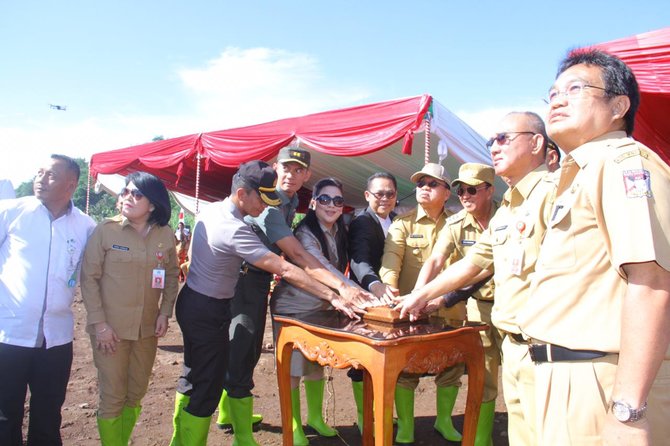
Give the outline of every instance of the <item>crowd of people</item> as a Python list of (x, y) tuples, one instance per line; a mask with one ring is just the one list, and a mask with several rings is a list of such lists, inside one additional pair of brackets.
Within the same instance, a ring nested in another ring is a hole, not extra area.
[[(99, 390), (97, 421), (102, 445), (128, 445), (141, 410), (160, 338), (166, 334), (173, 307), (184, 340), (183, 370), (177, 383), (171, 445), (206, 445), (212, 416), (218, 408), (217, 425), (233, 427), (235, 446), (256, 445), (252, 426), (263, 419), (253, 411), (253, 373), (260, 356), (268, 308), (273, 315), (294, 315), (315, 311), (336, 311), (356, 320), (371, 306), (393, 306), (414, 321), (428, 313), (451, 319), (467, 319), (488, 324), (480, 334), (485, 356), (485, 380), (475, 445), (491, 445), (500, 364), (510, 445), (662, 445), (670, 435), (670, 238), (670, 205), (665, 199), (670, 181), (670, 168), (653, 151), (631, 138), (640, 93), (632, 71), (620, 59), (594, 49), (570, 53), (562, 62), (549, 93), (546, 122), (533, 112), (513, 112), (503, 116), (488, 143), (492, 165), (464, 163), (452, 182), (441, 164), (428, 163), (408, 179), (416, 185), (416, 208), (396, 216), (397, 182), (391, 172), (377, 172), (368, 179), (365, 194), (368, 207), (344, 224), (345, 185), (335, 178), (321, 178), (314, 184), (307, 214), (293, 230), (299, 191), (311, 177), (311, 152), (299, 147), (282, 148), (273, 166), (258, 160), (242, 164), (232, 179), (230, 196), (204, 208), (190, 232), (181, 223), (176, 232), (168, 226), (171, 210), (168, 192), (160, 179), (143, 171), (129, 174), (119, 198), (119, 215), (96, 224), (72, 204), (80, 167), (68, 156), (51, 155), (34, 180), (34, 196), (0, 202), (0, 445), (23, 445), (22, 425), (27, 388), (31, 392), (27, 445), (60, 445), (60, 415), (72, 361), (73, 315), (70, 309), (79, 278)], [(300, 413), (300, 382), (304, 386), (308, 425), (323, 437), (337, 436), (337, 430), (323, 420), (324, 375), (322, 367), (295, 351), (290, 360), (293, 444), (308, 445)], [(465, 369), (458, 364), (436, 375), (436, 431), (448, 441), (462, 440), (451, 416)], [(420, 376), (402, 373), (394, 391), (397, 420), (396, 444), (414, 443), (414, 392)], [(363, 371), (349, 370), (360, 430), (363, 427)], [(454, 214), (444, 207), (453, 189), (463, 209)], [(494, 200), (496, 175), (508, 185), (500, 203)]]

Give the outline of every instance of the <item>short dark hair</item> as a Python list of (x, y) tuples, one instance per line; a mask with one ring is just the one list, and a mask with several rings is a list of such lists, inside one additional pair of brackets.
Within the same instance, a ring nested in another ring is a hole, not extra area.
[(60, 161), (64, 162), (68, 171), (75, 175), (77, 181), (79, 181), (80, 175), (80, 168), (76, 161), (72, 158), (68, 156), (60, 154), (50, 154), (51, 159)]
[(237, 173), (233, 175), (233, 176), (231, 184), (231, 193), (233, 193), (238, 189), (244, 189), (247, 193), (253, 189), (249, 183), (242, 176)]
[(171, 205), (166, 187), (162, 181), (154, 175), (143, 171), (137, 171), (127, 175), (125, 184), (128, 185), (131, 181), (143, 195), (150, 201), (154, 208), (149, 217), (149, 222), (164, 226), (168, 224), (171, 216)]
[(371, 185), (372, 181), (378, 178), (387, 179), (393, 182), (394, 189), (398, 190), (397, 189), (397, 182), (395, 177), (391, 174), (387, 172), (377, 172), (373, 174), (367, 179), (366, 189), (369, 190)]
[(587, 49), (577, 49), (570, 51), (564, 60), (560, 62), (556, 78), (570, 67), (581, 64), (600, 67), (604, 84), (606, 98), (611, 98), (620, 95), (624, 95), (628, 97), (630, 101), (630, 107), (624, 117), (625, 126), (625, 130), (628, 136), (633, 133), (635, 116), (639, 107), (640, 101), (640, 95), (638, 83), (632, 70), (618, 57), (597, 49), (589, 48)]

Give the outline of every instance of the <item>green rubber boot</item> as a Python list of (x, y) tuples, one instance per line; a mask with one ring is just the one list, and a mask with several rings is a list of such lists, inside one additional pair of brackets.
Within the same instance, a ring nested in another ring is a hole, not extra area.
[(180, 422), (181, 416), (184, 407), (187, 406), (190, 401), (190, 397), (182, 393), (176, 392), (175, 399), (175, 408), (173, 416), (173, 435), (171, 439), (169, 446), (182, 446), (180, 430), (181, 428)]
[(395, 442), (398, 443), (414, 443), (414, 390), (396, 386), (395, 393), (395, 401), (397, 417), (397, 430)]
[[(223, 390), (221, 398), (218, 407), (218, 415), (217, 419), (216, 424), (219, 429), (225, 429), (232, 428), (232, 421), (230, 415), (230, 409), (229, 398), (226, 390)], [(263, 419), (262, 415), (258, 414), (252, 414), (252, 425), (254, 426), (260, 423)]]
[(462, 440), (462, 435), (455, 428), (452, 421), (452, 413), (456, 400), (458, 392), (458, 386), (449, 386), (443, 387), (437, 386), (436, 401), (437, 413), (434, 427), (447, 441), (458, 442)]
[(249, 396), (244, 398), (236, 398), (228, 397), (230, 408), (230, 413), (234, 434), (234, 438), (232, 446), (260, 446), (255, 440), (253, 436), (252, 425), (253, 397)]
[(301, 416), (300, 390), (298, 386), (297, 388), (291, 390), (292, 416), (292, 420), (293, 442), (294, 446), (308, 446), (309, 442), (303, 430)]
[(334, 437), (338, 435), (338, 431), (327, 425), (323, 419), (323, 400), (325, 383), (325, 379), (318, 380), (312, 381), (305, 380), (304, 382), (307, 406), (308, 412), (307, 425), (314, 429), (319, 435), (326, 437)]
[(184, 410), (182, 410), (179, 421), (180, 425), (179, 432), (180, 436), (181, 446), (206, 446), (212, 416), (204, 417), (198, 417), (191, 414)]
[(122, 437), (122, 416), (118, 416), (114, 418), (97, 418), (98, 429), (102, 446), (123, 446)]
[(364, 407), (363, 398), (363, 381), (352, 381), (352, 386), (355, 403), (356, 403), (358, 428), (361, 434), (363, 433), (363, 405)]
[(495, 417), (495, 400), (487, 402), (481, 404), (474, 446), (493, 446), (492, 438), (494, 417)]
[(141, 411), (141, 406), (132, 407), (124, 406), (121, 416), (122, 420), (122, 437), (123, 445), (127, 446), (129, 442), (134, 428)]

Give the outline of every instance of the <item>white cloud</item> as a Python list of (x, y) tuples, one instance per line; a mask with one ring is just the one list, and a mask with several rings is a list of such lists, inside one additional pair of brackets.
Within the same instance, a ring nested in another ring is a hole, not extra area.
[(508, 113), (515, 111), (531, 111), (536, 113), (544, 119), (547, 109), (540, 101), (529, 101), (524, 103), (512, 104), (508, 106), (500, 106), (488, 108), (480, 110), (466, 111), (461, 111), (455, 112), (460, 118), (481, 135), (486, 138), (490, 137), (495, 132), (500, 130), (497, 126), (500, 120)]
[(196, 67), (184, 67), (177, 73), (191, 102), (182, 109), (195, 110), (194, 114), (126, 115), (98, 116), (79, 121), (13, 120), (13, 127), (0, 127), (0, 148), (9, 155), (9, 162), (0, 163), (0, 178), (9, 178), (15, 186), (30, 179), (39, 166), (40, 161), (51, 153), (61, 153), (87, 159), (94, 153), (143, 143), (160, 134), (169, 137), (246, 125), (358, 104), (371, 97), (369, 91), (363, 87), (346, 85), (322, 72), (320, 61), (311, 55), (266, 48), (241, 49), (228, 47), (219, 56)]

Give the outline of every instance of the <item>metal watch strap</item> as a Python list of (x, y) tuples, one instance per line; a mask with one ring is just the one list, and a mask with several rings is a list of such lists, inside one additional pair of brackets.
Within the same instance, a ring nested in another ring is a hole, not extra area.
[(646, 413), (647, 409), (647, 401), (638, 409), (632, 408), (629, 404), (622, 401), (612, 401), (611, 407), (614, 412), (614, 404), (620, 404), (626, 406), (628, 409), (630, 416), (626, 421), (618, 420), (625, 423), (629, 423), (638, 421), (644, 417)]

